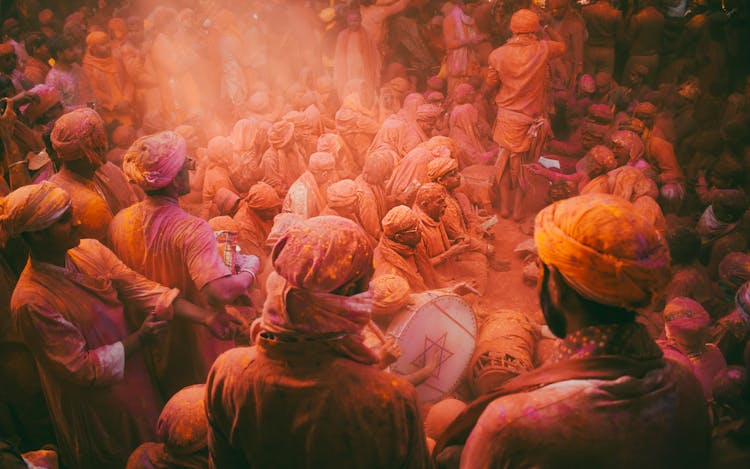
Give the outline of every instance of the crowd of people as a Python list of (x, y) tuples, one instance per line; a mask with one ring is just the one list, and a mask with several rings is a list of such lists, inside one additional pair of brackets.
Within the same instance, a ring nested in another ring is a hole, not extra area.
[[(269, 0), (163, 0), (3, 2), (0, 58), (0, 466), (38, 468), (443, 467), (746, 467), (750, 460), (750, 94), (750, 13), (745, 3), (728, 0)], [(416, 390), (438, 376), (446, 357), (427, 347), (406, 373), (395, 369), (404, 345), (388, 328), (426, 294), (456, 297), (470, 306), (478, 322), (477, 347), (459, 382), (434, 403), (421, 400)], [(522, 294), (539, 299), (535, 311), (512, 311), (504, 301), (500, 272), (536, 286)], [(529, 237), (517, 247), (507, 245), (511, 232)]]

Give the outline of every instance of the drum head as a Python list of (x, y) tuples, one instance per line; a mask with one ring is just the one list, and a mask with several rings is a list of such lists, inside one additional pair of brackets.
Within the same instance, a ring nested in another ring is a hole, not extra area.
[(387, 332), (395, 336), (401, 349), (401, 356), (392, 366), (392, 370), (403, 375), (412, 373), (424, 367), (431, 356), (437, 353), (438, 363), (432, 375), (428, 380), (416, 387), (419, 399), (423, 402), (435, 402), (445, 397), (455, 389), (464, 375), (475, 349), (477, 330), (476, 318), (471, 308), (461, 297), (453, 295), (433, 296), (426, 302), (395, 318)]

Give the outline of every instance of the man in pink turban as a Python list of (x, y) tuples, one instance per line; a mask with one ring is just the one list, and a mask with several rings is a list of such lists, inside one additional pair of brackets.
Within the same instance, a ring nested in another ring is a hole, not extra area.
[(669, 250), (661, 234), (626, 201), (612, 195), (592, 194), (562, 200), (541, 210), (536, 218), (534, 237), (540, 260), (539, 300), (548, 328), (560, 339), (548, 364), (510, 380), (467, 406), (439, 439), (434, 455), (460, 454), (462, 467), (573, 467), (581, 464), (598, 467), (659, 467), (665, 464), (683, 467), (705, 467), (708, 463), (711, 431), (705, 399), (700, 384), (689, 370), (662, 357), (662, 352), (642, 324), (636, 321), (637, 311), (647, 307), (662, 292), (670, 274)]
[(103, 241), (107, 239), (108, 226), (114, 216), (121, 210), (137, 202), (140, 198), (128, 182), (120, 169), (105, 160), (108, 144), (103, 122), (97, 112), (88, 108), (79, 108), (60, 117), (56, 122), (50, 136), (52, 146), (62, 164), (62, 169), (49, 180), (70, 193), (78, 219), (81, 223), (80, 232), (82, 237), (96, 239)]
[(264, 306), (255, 347), (234, 349), (220, 356), (208, 377), (206, 408), (209, 425), (209, 452), (211, 463), (216, 467), (331, 467), (340, 465), (342, 454), (347, 454), (348, 464), (354, 467), (430, 467), (423, 428), (418, 413), (415, 390), (406, 380), (373, 367), (377, 359), (363, 343), (362, 331), (369, 322), (372, 300), (367, 290), (372, 267), (372, 252), (364, 232), (354, 222), (338, 217), (317, 217), (295, 224), (274, 246), (271, 257), (275, 270), (268, 279), (268, 297)]
[[(190, 215), (180, 208), (177, 198), (189, 191), (188, 172), (190, 161), (186, 157), (185, 140), (175, 132), (166, 131), (154, 135), (142, 137), (133, 143), (123, 159), (123, 168), (129, 179), (143, 189), (147, 196), (145, 200), (121, 212), (112, 222), (110, 229), (110, 239), (115, 252), (130, 268), (151, 279), (181, 290), (186, 297), (197, 304), (222, 310), (224, 305), (244, 297), (256, 278), (259, 267), (258, 258), (243, 259), (239, 273), (232, 272), (220, 256), (213, 232), (205, 221)], [(215, 358), (230, 347), (232, 343), (215, 341), (201, 328), (189, 323), (177, 321), (158, 349), (154, 349), (149, 355), (156, 381), (166, 399), (184, 386), (202, 382)]]
[(535, 13), (524, 8), (515, 12), (511, 18), (510, 25), (513, 36), (507, 43), (492, 52), (489, 58), (489, 70), (486, 85), (493, 87), (501, 84), (495, 99), (498, 111), (493, 140), (502, 148), (496, 164), (499, 169), (501, 208), (501, 216), (510, 217), (512, 207), (514, 219), (519, 220), (523, 217), (522, 208), (524, 189), (523, 185), (522, 162), (535, 160), (545, 140), (548, 126), (545, 104), (547, 66), (550, 60), (563, 55), (566, 50), (562, 37), (551, 28), (544, 28), (551, 40), (538, 40), (536, 34), (540, 28), (539, 19)]

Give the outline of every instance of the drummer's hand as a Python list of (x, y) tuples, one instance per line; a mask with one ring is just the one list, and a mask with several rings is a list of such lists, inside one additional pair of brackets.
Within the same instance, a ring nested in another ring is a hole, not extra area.
[(380, 350), (380, 365), (383, 369), (387, 367), (391, 364), (395, 362), (399, 359), (401, 355), (401, 351), (399, 346), (394, 337), (388, 336)]
[(461, 296), (476, 292), (476, 290), (466, 282), (459, 282), (452, 287), (451, 292), (457, 295)]
[(427, 358), (425, 365), (423, 369), (430, 377), (437, 367), (440, 362), (440, 352), (436, 350)]

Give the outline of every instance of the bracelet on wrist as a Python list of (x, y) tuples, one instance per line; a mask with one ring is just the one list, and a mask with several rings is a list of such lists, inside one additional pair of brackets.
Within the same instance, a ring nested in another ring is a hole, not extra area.
[(28, 166), (28, 160), (24, 159), (10, 164), (8, 166), (9, 169), (15, 166), (17, 166), (23, 164), (27, 164)]

